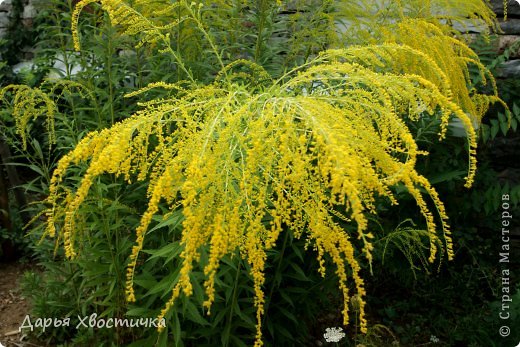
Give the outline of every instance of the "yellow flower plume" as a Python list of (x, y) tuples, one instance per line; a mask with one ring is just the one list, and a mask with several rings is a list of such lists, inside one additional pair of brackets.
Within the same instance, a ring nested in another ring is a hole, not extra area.
[[(324, 52), (305, 67), (296, 69), (283, 79), (249, 87), (238, 81), (224, 80), (190, 90), (178, 98), (147, 103), (141, 111), (108, 129), (91, 133), (83, 139), (75, 149), (61, 160), (54, 174), (48, 200), (52, 206), (48, 212), (49, 234), (54, 233), (54, 224), (60, 221), (52, 212), (66, 201), (62, 233), (67, 256), (74, 257), (78, 236), (74, 227), (76, 215), (96, 177), (105, 174), (124, 176), (127, 181), (148, 180), (148, 207), (141, 220), (127, 270), (127, 300), (136, 301), (132, 281), (147, 230), (160, 205), (168, 206), (172, 210), (181, 209), (184, 216), (182, 236), (182, 266), (179, 279), (159, 318), (164, 317), (180, 295), (191, 295), (193, 290), (190, 275), (195, 263), (200, 261), (200, 248), (209, 246), (209, 260), (204, 270), (207, 299), (204, 305), (209, 310), (214, 300), (214, 282), (221, 258), (237, 251), (249, 263), (254, 284), (257, 325), (256, 345), (261, 346), (261, 321), (265, 299), (263, 291), (266, 251), (275, 245), (281, 233), (291, 230), (297, 238), (306, 238), (318, 251), (321, 273), (325, 276), (324, 255), (329, 254), (335, 266), (344, 300), (343, 322), (348, 325), (349, 282), (353, 283), (361, 302), (359, 311), (361, 331), (366, 331), (367, 323), (364, 314), (364, 285), (360, 273), (361, 254), (370, 262), (372, 255), (371, 233), (368, 229), (367, 214), (375, 213), (375, 200), (384, 198), (396, 204), (391, 188), (401, 182), (414, 198), (425, 219), (430, 237), (431, 262), (440, 250), (453, 257), (450, 234), (444, 207), (433, 187), (415, 169), (416, 158), (421, 154), (400, 113), (405, 109), (410, 120), (418, 119), (423, 111), (410, 105), (424, 104), (427, 110), (440, 112), (442, 122), (446, 124), (450, 116), (459, 117), (467, 128), (471, 147), (475, 146), (475, 133), (470, 119), (453, 98), (448, 75), (421, 51), (405, 46), (390, 43), (366, 48), (358, 47)], [(376, 70), (369, 60), (392, 59), (400, 54), (416, 57), (429, 64), (408, 73)], [(88, 167), (76, 191), (63, 190), (63, 181), (69, 166), (88, 161)], [(350, 221), (357, 231), (351, 234), (339, 226), (339, 219)], [(352, 238), (361, 239), (362, 249), (355, 249)], [(160, 87), (175, 89), (174, 85), (159, 84), (145, 88)], [(150, 148), (151, 135), (157, 140), (156, 148)], [(437, 213), (430, 212), (428, 204), (435, 204)]]

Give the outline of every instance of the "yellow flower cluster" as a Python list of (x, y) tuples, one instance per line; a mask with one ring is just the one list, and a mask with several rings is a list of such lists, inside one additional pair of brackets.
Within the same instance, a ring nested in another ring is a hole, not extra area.
[(44, 92), (39, 88), (34, 88), (24, 85), (8, 85), (0, 90), (0, 102), (8, 104), (11, 98), (6, 96), (13, 93), (12, 102), (14, 106), (12, 111), (12, 115), (15, 121), (16, 130), (22, 141), (23, 148), (25, 149), (27, 145), (27, 127), (30, 120), (42, 116), (46, 116), (46, 129), (49, 136), (49, 145), (55, 142), (54, 123), (54, 116), (57, 111), (54, 101), (50, 98), (48, 94)]
[[(128, 95), (132, 97), (156, 87), (177, 90), (177, 97), (143, 102), (141, 111), (108, 129), (87, 134), (75, 149), (60, 160), (50, 185), (47, 233), (53, 237), (56, 233), (55, 224), (62, 224), (60, 235), (68, 257), (74, 257), (81, 237), (75, 225), (81, 218), (81, 207), (97, 177), (108, 174), (124, 177), (128, 182), (148, 180), (147, 208), (136, 231), (136, 241), (129, 258), (127, 273), (127, 301), (135, 301), (134, 276), (149, 227), (160, 208), (183, 211), (182, 267), (169, 299), (158, 318), (164, 318), (180, 296), (194, 293), (190, 273), (201, 260), (201, 248), (208, 247), (210, 256), (204, 267), (207, 300), (203, 303), (209, 314), (215, 298), (215, 282), (220, 262), (225, 255), (238, 253), (249, 265), (254, 287), (257, 325), (255, 346), (262, 346), (262, 318), (265, 300), (263, 289), (268, 250), (276, 244), (281, 233), (292, 232), (296, 238), (303, 238), (317, 251), (321, 274), (325, 276), (325, 254), (332, 260), (344, 299), (343, 318), (345, 326), (349, 321), (348, 305), (354, 288), (362, 332), (366, 332), (364, 289), (360, 261), (372, 262), (373, 235), (369, 229), (368, 215), (376, 212), (376, 200), (385, 199), (396, 205), (393, 189), (399, 182), (406, 187), (425, 219), (430, 240), (430, 262), (441, 252), (453, 257), (452, 242), (445, 210), (434, 188), (414, 169), (418, 156), (428, 154), (420, 151), (404, 121), (417, 121), (424, 112), (439, 114), (442, 124), (440, 138), (444, 138), (450, 116), (459, 118), (466, 128), (470, 150), (467, 186), (471, 184), (475, 171), (476, 132), (473, 123), (478, 123), (491, 102), (500, 101), (496, 95), (486, 96), (467, 89), (469, 63), (477, 65), (485, 78), (488, 74), (473, 52), (434, 22), (419, 20), (436, 14), (437, 5), (462, 9), (455, 0), (424, 1), (410, 0), (406, 4), (423, 4), (416, 9), (395, 1), (397, 14), (418, 19), (400, 21), (370, 40), (375, 44), (326, 51), (273, 82), (260, 67), (239, 61), (224, 68), (213, 84), (191, 88), (176, 84), (156, 83)], [(98, 0), (115, 24), (121, 26), (126, 34), (144, 34), (143, 42), (170, 41), (165, 31), (178, 25), (183, 18), (179, 17), (170, 23), (150, 19), (121, 0)], [(65, 185), (68, 168), (81, 163), (88, 165), (81, 181), (73, 190)], [(491, 21), (489, 11), (481, 1), (470, 0), (465, 3), (487, 23)], [(182, 5), (205, 35), (200, 18), (184, 0), (162, 10), (161, 15)], [(77, 22), (81, 9), (95, 0), (81, 0), (73, 14), (74, 42), (78, 50)], [(250, 82), (243, 71), (232, 73), (237, 64), (247, 65), (252, 72)], [(355, 231), (340, 226), (346, 221)], [(137, 0), (135, 7), (144, 6), (145, 2)], [(363, 246), (355, 248), (354, 237)]]
[[(488, 1), (478, 0), (403, 0), (389, 1), (357, 0), (354, 4), (349, 1), (335, 1), (333, 14), (336, 22), (345, 24), (349, 27), (341, 30), (342, 45), (355, 43), (360, 44), (371, 44), (378, 43), (384, 35), (386, 29), (396, 23), (407, 19), (418, 20), (445, 27), (453, 33), (457, 31), (455, 27), (462, 28), (467, 28), (472, 25), (497, 29), (496, 17)], [(454, 27), (448, 27), (446, 23), (454, 24)], [(506, 8), (506, 0), (503, 7)]]
[[(194, 89), (178, 98), (147, 104), (143, 110), (110, 128), (87, 135), (75, 149), (61, 160), (53, 176), (49, 197), (48, 232), (52, 235), (57, 222), (56, 207), (66, 203), (63, 221), (63, 241), (68, 257), (74, 256), (77, 239), (75, 223), (77, 213), (96, 177), (106, 173), (124, 176), (126, 180), (149, 180), (148, 207), (136, 232), (136, 242), (131, 254), (127, 274), (127, 300), (134, 301), (133, 277), (149, 225), (163, 202), (172, 210), (181, 208), (184, 216), (180, 276), (160, 317), (164, 317), (180, 295), (191, 295), (193, 291), (190, 274), (195, 263), (200, 262), (200, 247), (209, 246), (209, 259), (204, 269), (208, 314), (214, 299), (214, 281), (222, 258), (239, 250), (241, 257), (249, 263), (254, 284), (257, 325), (256, 345), (261, 346), (261, 325), (265, 299), (263, 291), (266, 251), (274, 246), (286, 226), (298, 238), (305, 238), (318, 252), (321, 274), (325, 275), (325, 254), (331, 255), (344, 299), (343, 319), (348, 325), (349, 275), (360, 300), (359, 311), (361, 331), (366, 331), (367, 323), (364, 314), (364, 287), (360, 272), (360, 253), (371, 263), (373, 234), (368, 229), (367, 214), (375, 213), (375, 199), (386, 198), (396, 204), (391, 188), (399, 182), (405, 185), (424, 216), (430, 237), (430, 262), (440, 250), (453, 257), (452, 244), (445, 210), (434, 188), (414, 170), (420, 152), (401, 115), (417, 120), (423, 110), (410, 105), (422, 104), (427, 111), (439, 110), (444, 124), (452, 114), (460, 118), (470, 134), (470, 144), (474, 148), (476, 136), (470, 119), (457, 103), (452, 88), (451, 75), (424, 51), (392, 42), (378, 46), (358, 47), (324, 52), (303, 69), (297, 69), (284, 78), (259, 91), (233, 82), (225, 83), (225, 78), (211, 85)], [(75, 191), (61, 191), (68, 166), (89, 161), (82, 180)], [(347, 221), (358, 230), (352, 235), (340, 226), (340, 221)], [(428, 195), (437, 212), (437, 217), (430, 211), (421, 189)], [(363, 248), (357, 251), (351, 241), (352, 236), (362, 241)], [(161, 87), (175, 89), (175, 85), (158, 83), (145, 88)], [(150, 135), (157, 139), (157, 147), (150, 149)], [(416, 57), (415, 67), (406, 62), (409, 57)], [(445, 248), (438, 250), (442, 238)], [(436, 218), (440, 223), (440, 233), (437, 229)]]
[[(490, 104), (497, 102), (508, 108), (498, 96), (495, 82), (489, 71), (480, 62), (477, 55), (462, 42), (452, 37), (443, 28), (426, 21), (406, 19), (383, 30), (382, 39), (383, 43), (375, 46), (362, 46), (348, 50), (348, 56), (341, 59), (354, 62), (366, 67), (377, 67), (383, 71), (397, 71), (415, 77), (418, 84), (423, 84), (428, 92), (436, 94), (435, 99), (446, 99), (439, 105), (431, 102), (423, 95), (414, 103), (407, 104), (403, 103), (398, 113), (405, 114), (412, 119), (421, 113), (409, 109), (418, 107), (432, 114), (437, 106), (452, 111), (443, 113), (440, 136), (441, 140), (445, 137), (449, 120), (453, 116), (458, 117), (464, 125), (467, 131), (470, 150), (468, 175), (466, 179), (466, 187), (471, 186), (476, 170), (477, 129), (482, 117), (488, 109)], [(467, 65), (475, 65), (479, 70), (484, 84), (489, 82), (492, 92), (491, 96), (477, 93), (475, 89), (470, 90), (468, 86), (471, 82), (467, 69)], [(336, 59), (345, 54), (345, 50), (339, 50), (333, 54)], [(394, 98), (400, 98), (400, 91), (390, 97)], [(420, 90), (415, 93), (425, 93)], [(421, 36), (421, 40), (416, 39)]]
[[(172, 3), (165, 1), (159, 1), (149, 2), (138, 1), (132, 6), (122, 0), (81, 0), (76, 5), (72, 15), (72, 31), (74, 46), (76, 50), (80, 51), (80, 46), (78, 26), (79, 17), (83, 8), (93, 3), (100, 3), (103, 9), (109, 15), (112, 25), (121, 27), (121, 32), (126, 35), (134, 36), (139, 35), (143, 35), (139, 45), (146, 43), (153, 44), (159, 41), (168, 41), (166, 32), (170, 29), (175, 27), (186, 18), (172, 18), (171, 13), (175, 13), (176, 8), (180, 6), (179, 2)], [(164, 17), (165, 14), (170, 14), (165, 21)]]

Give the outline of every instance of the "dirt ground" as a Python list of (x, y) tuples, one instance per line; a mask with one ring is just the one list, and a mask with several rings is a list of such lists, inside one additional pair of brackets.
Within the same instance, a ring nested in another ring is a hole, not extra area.
[(34, 345), (21, 341), (21, 336), (18, 330), (23, 321), (25, 316), (29, 313), (29, 305), (25, 299), (21, 296), (21, 292), (19, 284), (23, 274), (30, 266), (26, 264), (15, 263), (0, 263), (0, 347), (4, 346), (8, 347), (29, 346)]

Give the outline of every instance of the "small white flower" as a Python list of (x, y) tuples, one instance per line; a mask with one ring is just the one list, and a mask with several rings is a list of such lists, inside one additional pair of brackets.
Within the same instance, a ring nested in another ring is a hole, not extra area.
[(326, 333), (323, 335), (327, 343), (328, 342), (338, 342), (343, 338), (346, 336), (341, 327), (337, 328), (326, 328)]
[(440, 341), (440, 339), (434, 335), (431, 335), (430, 340), (430, 342), (435, 343), (439, 343)]

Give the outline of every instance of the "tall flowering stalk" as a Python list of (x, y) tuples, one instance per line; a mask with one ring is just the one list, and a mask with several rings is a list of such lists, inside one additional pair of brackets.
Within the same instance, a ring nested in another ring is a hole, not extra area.
[[(147, 207), (136, 230), (136, 240), (128, 262), (126, 292), (128, 302), (135, 302), (134, 276), (152, 219), (164, 206), (171, 212), (182, 210), (182, 268), (159, 318), (164, 318), (180, 296), (193, 294), (191, 272), (201, 260), (201, 249), (209, 247), (209, 257), (204, 266), (206, 296), (205, 306), (209, 315), (215, 296), (215, 275), (224, 256), (238, 252), (249, 265), (254, 287), (257, 325), (255, 346), (261, 346), (265, 297), (263, 289), (268, 250), (273, 248), (282, 232), (292, 232), (296, 238), (304, 238), (317, 253), (322, 276), (326, 273), (326, 255), (332, 260), (343, 297), (343, 324), (349, 323), (348, 305), (352, 286), (359, 300), (360, 331), (366, 332), (364, 283), (360, 273), (362, 260), (371, 263), (374, 237), (368, 227), (368, 215), (377, 213), (376, 203), (380, 198), (397, 205), (393, 189), (398, 183), (404, 185), (424, 217), (430, 241), (430, 262), (441, 252), (453, 259), (452, 240), (444, 207), (434, 187), (414, 169), (419, 156), (428, 154), (419, 149), (406, 123), (419, 120), (424, 113), (439, 115), (441, 123), (440, 139), (445, 137), (450, 118), (459, 118), (468, 133), (469, 163), (466, 185), (470, 186), (476, 170), (475, 152), (477, 135), (475, 128), (491, 102), (500, 101), (496, 95), (482, 95), (469, 88), (468, 64), (478, 65), (484, 78), (488, 73), (471, 50), (437, 22), (406, 18), (388, 25), (374, 44), (329, 50), (275, 79), (258, 65), (246, 60), (238, 60), (224, 67), (212, 83), (204, 85), (196, 83), (189, 69), (184, 66), (181, 53), (170, 48), (168, 31), (182, 22), (192, 22), (208, 41), (219, 62), (224, 66), (218, 47), (211, 40), (211, 34), (204, 25), (201, 6), (180, 1), (168, 8), (176, 11), (182, 8), (182, 16), (168, 23), (148, 19), (157, 14), (149, 9), (149, 17), (119, 0), (100, 0), (101, 6), (125, 34), (140, 35), (142, 44), (151, 43), (170, 53), (191, 82), (172, 84), (158, 82), (126, 96), (132, 99), (153, 88), (167, 88), (176, 96), (144, 102), (140, 111), (109, 128), (86, 135), (75, 149), (62, 158), (53, 174), (48, 198), (47, 235), (54, 237), (58, 230), (68, 258), (75, 257), (81, 235), (75, 226), (82, 206), (97, 178), (106, 174), (124, 177), (127, 182), (148, 181)], [(71, 188), (65, 181), (70, 168), (79, 165), (86, 167), (79, 185)], [(80, 10), (94, 0), (82, 0), (73, 15), (74, 42), (79, 49), (76, 25)], [(349, 222), (355, 231), (349, 233), (339, 222)]]

